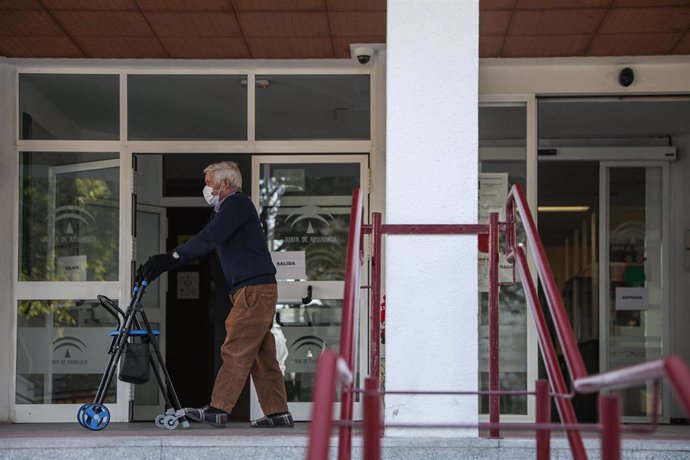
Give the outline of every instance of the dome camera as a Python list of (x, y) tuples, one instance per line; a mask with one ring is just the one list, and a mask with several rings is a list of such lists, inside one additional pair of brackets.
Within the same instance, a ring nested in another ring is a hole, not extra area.
[(361, 65), (365, 65), (369, 63), (374, 53), (374, 49), (369, 47), (358, 47), (353, 50), (354, 56)]
[(627, 67), (621, 70), (619, 74), (619, 84), (624, 87), (630, 86), (633, 82), (635, 78), (634, 72), (631, 68)]

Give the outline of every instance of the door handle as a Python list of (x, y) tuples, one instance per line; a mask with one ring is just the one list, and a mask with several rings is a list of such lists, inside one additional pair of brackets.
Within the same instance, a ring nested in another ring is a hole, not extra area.
[(302, 304), (305, 305), (311, 303), (312, 299), (312, 295), (313, 291), (312, 289), (312, 285), (308, 285), (307, 290), (307, 296), (303, 298), (302, 299)]

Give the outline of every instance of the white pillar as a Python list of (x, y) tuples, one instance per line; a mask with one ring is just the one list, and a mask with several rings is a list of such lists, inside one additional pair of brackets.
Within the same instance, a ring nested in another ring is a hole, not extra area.
[(16, 71), (14, 67), (0, 63), (0, 207), (3, 211), (3, 217), (0, 221), (0, 254), (4, 255), (0, 268), (0, 370), (0, 422), (11, 421), (13, 416), (11, 412), (15, 395), (15, 353), (16, 337), (15, 333), (16, 317), (14, 301), (14, 281), (17, 268), (14, 262), (15, 247), (17, 243), (16, 230), (17, 226), (14, 217), (18, 191), (17, 160), (15, 149), (15, 136), (17, 113), (16, 102)]
[[(478, 0), (389, 0), (387, 30), (387, 107), (386, 224), (465, 224), (477, 222), (478, 170)], [(478, 300), (476, 236), (388, 236), (385, 261), (387, 306), (386, 355), (386, 390), (476, 390), (478, 386)], [(386, 396), (386, 423), (476, 423), (478, 419), (478, 399), (473, 396)], [(477, 430), (404, 430), (387, 430), (390, 436), (477, 436)]]

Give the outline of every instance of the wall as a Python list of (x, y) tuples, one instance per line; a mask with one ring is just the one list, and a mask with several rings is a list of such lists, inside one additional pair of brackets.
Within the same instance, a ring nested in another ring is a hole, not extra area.
[(10, 421), (13, 417), (11, 410), (14, 394), (15, 383), (14, 379), (15, 357), (15, 328), (16, 318), (14, 300), (14, 291), (15, 267), (12, 263), (16, 249), (16, 232), (17, 224), (14, 218), (6, 217), (15, 215), (14, 211), (18, 198), (17, 160), (14, 145), (16, 120), (16, 72), (13, 66), (0, 64), (0, 206), (6, 218), (0, 219), (0, 254), (4, 255), (0, 268), (0, 351), (0, 390), (0, 422)]

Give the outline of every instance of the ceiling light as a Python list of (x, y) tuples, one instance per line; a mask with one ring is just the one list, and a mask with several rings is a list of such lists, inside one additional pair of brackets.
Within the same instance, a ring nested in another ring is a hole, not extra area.
[(589, 210), (591, 208), (588, 206), (539, 206), (538, 209), (539, 212), (584, 212)]

